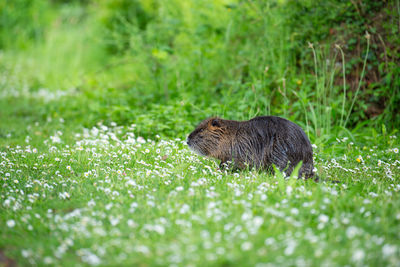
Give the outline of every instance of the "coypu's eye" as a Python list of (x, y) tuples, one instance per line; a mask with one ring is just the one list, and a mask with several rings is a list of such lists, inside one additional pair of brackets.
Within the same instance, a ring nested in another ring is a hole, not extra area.
[(220, 124), (218, 120), (217, 119), (213, 119), (211, 123), (212, 126), (215, 127), (220, 127)]

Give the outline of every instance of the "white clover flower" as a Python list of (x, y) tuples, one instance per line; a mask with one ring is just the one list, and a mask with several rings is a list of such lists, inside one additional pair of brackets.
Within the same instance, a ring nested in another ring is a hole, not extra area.
[(137, 142), (141, 144), (142, 144), (146, 143), (146, 140), (142, 137), (140, 135), (137, 139)]
[(119, 218), (111, 217), (109, 220), (112, 226), (116, 226), (120, 221), (120, 219)]
[(289, 240), (286, 248), (284, 251), (284, 254), (288, 256), (293, 254), (293, 251), (294, 253), (296, 246), (297, 248), (297, 242), (294, 240)]
[(6, 223), (9, 228), (13, 228), (16, 224), (14, 220), (10, 219), (12, 220), (8, 220)]
[(132, 219), (128, 219), (127, 222), (128, 226), (131, 227), (136, 227), (137, 225)]
[(156, 225), (153, 226), (153, 230), (159, 234), (162, 235), (164, 235), (165, 231), (165, 230), (164, 226), (156, 224)]
[(323, 214), (322, 214), (320, 216), (319, 214), (318, 220), (322, 223), (327, 223), (329, 221), (329, 217), (327, 215)]
[(96, 255), (90, 252), (87, 252), (85, 256), (84, 254), (82, 257), (82, 261), (88, 263), (89, 265), (93, 265), (95, 266), (101, 264), (101, 262), (100, 258)]
[(312, 144), (312, 148), (317, 149), (317, 145), (316, 144)]
[(150, 250), (147, 246), (143, 245), (137, 245), (135, 248), (136, 251), (144, 254), (149, 254), (150, 252)]
[(253, 244), (251, 242), (247, 241), (243, 243), (242, 242), (241, 249), (241, 250), (246, 251), (251, 250), (253, 248)]
[(47, 265), (53, 264), (54, 262), (52, 258), (48, 256), (46, 256), (45, 258), (44, 256), (43, 262)]
[(363, 260), (365, 256), (365, 252), (363, 250), (359, 249), (358, 249), (354, 251), (352, 257), (352, 261), (357, 262), (359, 262)]
[(369, 195), (374, 198), (378, 197), (378, 194), (374, 193), (375, 192), (370, 192)]
[(290, 213), (294, 215), (298, 215), (299, 214), (299, 210), (296, 208), (292, 208), (290, 212)]
[(50, 136), (50, 140), (51, 139), (53, 143), (61, 143), (61, 139), (57, 134), (53, 136)]
[(27, 250), (23, 249), (21, 252), (21, 253), (24, 258), (28, 258), (28, 257), (32, 256), (32, 251), (28, 249)]
[(275, 239), (272, 237), (267, 238), (264, 242), (264, 243), (266, 246), (270, 246), (276, 243)]
[(287, 195), (291, 195), (291, 194), (293, 190), (294, 189), (290, 186), (288, 186), (287, 185), (286, 190)]
[(254, 217), (253, 221), (255, 229), (256, 228), (258, 228), (263, 224), (264, 220), (261, 216), (256, 216), (257, 217)]
[(64, 193), (59, 193), (59, 197), (62, 199), (66, 199), (71, 197), (70, 196), (68, 192), (62, 192)]
[(385, 244), (382, 248), (382, 252), (384, 257), (389, 257), (395, 254), (397, 249), (395, 245)]
[(5, 207), (10, 207), (11, 200), (10, 199), (6, 199), (3, 204)]
[(179, 213), (183, 214), (188, 212), (190, 210), (190, 206), (186, 204), (183, 204), (179, 212)]
[(96, 204), (94, 200), (92, 199), (88, 202), (88, 206), (91, 207), (95, 206)]
[(346, 236), (350, 239), (354, 238), (355, 236), (359, 234), (359, 232), (360, 232), (358, 228), (354, 226), (349, 226), (346, 231)]

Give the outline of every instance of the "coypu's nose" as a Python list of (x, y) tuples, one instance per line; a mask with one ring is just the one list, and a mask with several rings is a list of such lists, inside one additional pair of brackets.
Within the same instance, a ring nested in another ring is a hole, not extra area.
[(192, 140), (193, 134), (192, 132), (191, 134), (189, 134), (187, 138), (186, 143), (190, 146)]

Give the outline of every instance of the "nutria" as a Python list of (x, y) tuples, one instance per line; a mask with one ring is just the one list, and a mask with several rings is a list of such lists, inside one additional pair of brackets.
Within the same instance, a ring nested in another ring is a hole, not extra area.
[(242, 121), (226, 120), (216, 117), (209, 118), (201, 122), (193, 132), (188, 136), (187, 143), (191, 149), (200, 154), (206, 156), (211, 156), (221, 161), (221, 167), (228, 166), (239, 169), (256, 167), (258, 169), (273, 171), (272, 164), (288, 175), (290, 175), (296, 165), (302, 160), (302, 165), (299, 171), (299, 177), (309, 178), (313, 176), (313, 153), (311, 143), (301, 127), (292, 122), (282, 118), (274, 116), (260, 116), (247, 121)]

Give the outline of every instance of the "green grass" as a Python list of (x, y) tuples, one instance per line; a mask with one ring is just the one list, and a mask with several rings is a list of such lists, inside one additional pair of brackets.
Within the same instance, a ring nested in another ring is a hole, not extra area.
[[(398, 12), (392, 5), (374, 2), (312, 1), (177, 1), (124, 0), (80, 1), (15, 0), (0, 6), (0, 146), (0, 265), (4, 264), (2, 255), (14, 260), (18, 266), (46, 265), (55, 266), (277, 266), (397, 266), (400, 261), (400, 172), (397, 104), (399, 100), (396, 40)], [(253, 170), (234, 173), (219, 171), (217, 161), (197, 156), (190, 151), (184, 141), (198, 122), (215, 114), (227, 119), (246, 120), (258, 115), (278, 115), (299, 124), (306, 132), (314, 146), (315, 166), (322, 182), (285, 179), (279, 173), (275, 176)], [(379, 117), (367, 119), (364, 112), (370, 104), (383, 102), (386, 108)], [(378, 28), (368, 16), (387, 20)], [(370, 32), (370, 40), (364, 38), (365, 27)], [(372, 82), (374, 74), (382, 80)]]
[[(399, 142), (395, 136), (380, 137), (379, 142), (386, 141), (382, 145), (359, 147), (346, 138), (334, 142), (330, 145), (337, 151), (334, 155), (321, 151), (315, 154), (317, 168), (324, 182), (288, 180), (254, 171), (228, 173), (219, 171), (217, 162), (194, 155), (181, 139), (168, 140), (157, 137), (153, 140), (146, 140), (136, 134), (135, 127), (102, 125), (89, 129), (80, 129), (74, 134), (62, 123), (54, 122), (50, 124), (33, 124), (27, 128), (24, 136), (14, 139), (12, 135), (2, 139), (0, 170), (1, 184), (0, 245), (7, 255), (22, 265), (60, 265), (66, 266), (85, 265), (210, 265), (249, 266), (271, 264), (318, 266), (322, 264), (331, 266), (344, 265), (396, 266), (400, 258), (399, 242), (400, 206), (399, 189), (400, 165), (398, 153)], [(339, 184), (331, 183), (330, 179), (340, 180)]]

